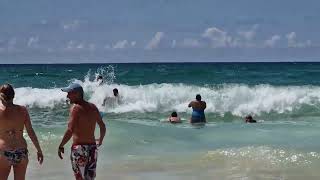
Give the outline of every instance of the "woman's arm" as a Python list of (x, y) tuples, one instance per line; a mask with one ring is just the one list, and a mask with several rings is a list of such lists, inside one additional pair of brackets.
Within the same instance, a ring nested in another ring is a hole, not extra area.
[(41, 165), (43, 161), (43, 157), (41, 147), (40, 147), (38, 139), (36, 135), (32, 126), (29, 114), (26, 108), (24, 106), (23, 110), (25, 118), (24, 124), (29, 137), (30, 137), (30, 138), (34, 145), (37, 150), (37, 155), (38, 161)]

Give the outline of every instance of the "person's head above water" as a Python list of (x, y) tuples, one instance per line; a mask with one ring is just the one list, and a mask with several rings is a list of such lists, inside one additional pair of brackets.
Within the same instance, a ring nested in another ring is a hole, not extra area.
[(245, 122), (254, 123), (257, 121), (253, 119), (251, 115), (247, 115), (245, 118)]
[(176, 113), (175, 111), (171, 113), (171, 117), (177, 117), (177, 115), (178, 117), (177, 112)]
[(251, 115), (247, 115), (246, 118), (246, 120), (252, 120), (253, 119)]
[(15, 95), (15, 93), (13, 87), (9, 84), (5, 84), (1, 86), (0, 89), (0, 99), (2, 102), (3, 103), (7, 103), (12, 102)]
[(96, 79), (97, 81), (102, 80), (103, 80), (103, 79), (102, 75), (98, 75)]
[(199, 101), (201, 101), (201, 95), (199, 94), (196, 95), (196, 100)]
[(119, 93), (117, 88), (114, 88), (113, 91), (114, 96), (118, 96)]

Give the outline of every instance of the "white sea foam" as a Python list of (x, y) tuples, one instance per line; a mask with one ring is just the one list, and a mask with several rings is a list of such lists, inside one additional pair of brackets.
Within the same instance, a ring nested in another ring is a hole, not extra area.
[[(250, 86), (237, 84), (214, 87), (204, 87), (181, 84), (153, 84), (133, 86), (118, 84), (105, 84), (99, 85), (99, 82), (91, 81), (87, 77), (84, 81), (74, 80), (83, 86), (87, 98), (91, 102), (95, 103), (101, 111), (118, 113), (131, 112), (136, 112), (140, 113), (147, 112), (169, 112), (175, 110), (179, 112), (191, 112), (187, 106), (190, 101), (194, 99), (196, 94), (201, 94), (202, 98), (207, 102), (207, 107), (206, 112), (217, 113), (223, 115), (228, 112), (238, 116), (242, 116), (249, 113), (258, 115), (262, 113), (268, 113), (272, 112), (281, 113), (291, 112), (300, 109), (302, 105), (309, 105), (318, 108), (320, 104), (320, 87), (316, 86), (278, 86), (264, 85)], [(61, 92), (60, 88), (50, 89), (41, 89), (28, 87), (16, 88), (16, 97), (15, 102), (19, 104), (42, 108), (59, 106), (66, 101), (66, 94)], [(108, 102), (106, 106), (102, 106), (104, 98), (113, 99), (112, 88), (119, 88), (120, 98), (120, 103)]]
[(43, 89), (27, 87), (23, 87), (21, 88), (17, 88), (15, 89), (15, 93), (16, 93), (14, 102), (18, 104), (33, 107), (38, 107), (42, 108), (49, 107), (53, 108), (55, 105), (60, 104), (66, 100), (65, 93), (63, 93), (60, 89), (54, 88), (56, 89)]

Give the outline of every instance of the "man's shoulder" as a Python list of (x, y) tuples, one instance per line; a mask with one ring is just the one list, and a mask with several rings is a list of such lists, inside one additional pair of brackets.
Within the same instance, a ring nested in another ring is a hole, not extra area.
[(70, 108), (70, 111), (74, 111), (80, 109), (81, 107), (81, 105), (77, 104), (72, 104)]
[(97, 108), (95, 104), (88, 102), (87, 102), (90, 107), (96, 109)]

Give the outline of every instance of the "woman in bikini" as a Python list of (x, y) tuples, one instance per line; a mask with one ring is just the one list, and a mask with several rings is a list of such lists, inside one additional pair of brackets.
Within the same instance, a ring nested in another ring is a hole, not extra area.
[(36, 135), (32, 127), (29, 115), (27, 109), (24, 107), (19, 105), (13, 104), (14, 92), (13, 87), (9, 84), (5, 84), (0, 87), (0, 153), (0, 180), (6, 180), (10, 173), (12, 166), (14, 173), (14, 180), (24, 180), (25, 178), (26, 170), (28, 162), (28, 155), (27, 144), (23, 136), (23, 132), (24, 128), (25, 128), (37, 151), (37, 158), (39, 163), (42, 164), (43, 160), (43, 155)]

